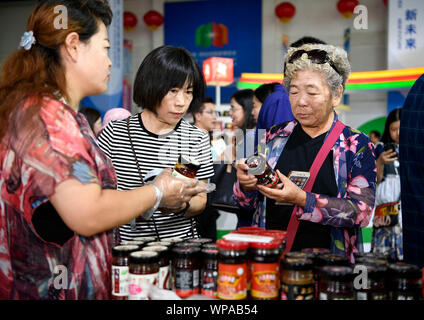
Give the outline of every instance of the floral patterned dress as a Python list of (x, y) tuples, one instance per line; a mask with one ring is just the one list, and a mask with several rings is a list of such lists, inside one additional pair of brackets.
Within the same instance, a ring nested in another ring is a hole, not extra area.
[[(366, 135), (356, 130), (346, 126), (332, 149), (334, 169), (338, 193), (337, 197), (331, 197), (321, 194), (307, 192), (306, 204), (304, 208), (299, 208), (296, 214), (298, 219), (331, 226), (331, 252), (345, 254), (353, 264), (355, 252), (363, 252), (361, 228), (366, 227), (369, 222), (374, 206), (376, 182), (376, 163), (374, 151), (374, 146)], [(265, 153), (269, 165), (274, 168), (293, 130), (297, 124), (296, 120), (270, 127), (266, 135), (266, 146)], [(257, 190), (249, 193), (243, 191), (237, 181), (233, 188), (234, 197), (240, 207), (247, 209), (256, 209), (251, 225), (266, 227), (266, 202), (261, 194)], [(333, 128), (338, 119), (337, 114), (334, 112), (335, 118), (331, 128)]]
[(67, 179), (76, 179), (83, 183), (97, 183), (104, 189), (116, 189), (115, 175), (110, 162), (97, 146), (94, 136), (85, 118), (53, 97), (45, 96), (42, 100), (41, 109), (36, 113), (31, 110), (31, 98), (27, 99), (16, 111), (14, 119), (7, 134), (3, 137), (0, 150), (0, 299), (108, 299), (110, 295), (111, 275), (110, 277), (112, 232), (105, 232), (89, 237), (84, 237), (74, 233), (63, 245), (45, 241), (37, 232), (32, 219), (36, 209), (47, 202), (54, 193), (56, 185)]

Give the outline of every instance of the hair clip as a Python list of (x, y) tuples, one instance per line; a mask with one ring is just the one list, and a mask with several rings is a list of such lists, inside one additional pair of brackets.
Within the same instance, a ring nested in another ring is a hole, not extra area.
[(24, 32), (23, 36), (21, 37), (20, 44), (20, 48), (24, 48), (25, 50), (29, 50), (36, 41), (34, 35), (33, 36), (33, 31), (28, 31), (30, 32)]

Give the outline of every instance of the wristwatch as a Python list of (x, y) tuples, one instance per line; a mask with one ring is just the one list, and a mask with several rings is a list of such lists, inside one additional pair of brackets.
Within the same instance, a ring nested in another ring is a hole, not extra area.
[(190, 204), (188, 200), (186, 203), (186, 207), (182, 210), (179, 212), (175, 214), (178, 216), (184, 216), (187, 211), (190, 207)]

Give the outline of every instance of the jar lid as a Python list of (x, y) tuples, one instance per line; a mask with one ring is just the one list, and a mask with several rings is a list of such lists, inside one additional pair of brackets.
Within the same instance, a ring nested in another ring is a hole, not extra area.
[(410, 279), (421, 279), (422, 275), (422, 273), (418, 266), (409, 264), (399, 263), (395, 263), (397, 264), (389, 264), (388, 269), (389, 267), (389, 272), (392, 276), (397, 277), (404, 277)]
[(157, 245), (159, 246), (148, 246), (143, 248), (142, 251), (148, 251), (157, 252), (159, 254), (159, 258), (163, 257), (169, 250), (169, 248), (165, 246), (161, 246)]
[(189, 169), (194, 171), (198, 171), (201, 165), (198, 161), (186, 155), (180, 155), (178, 161), (180, 163), (188, 167)]
[(362, 257), (357, 257), (355, 261), (357, 265), (358, 264), (369, 264), (386, 266), (387, 268), (388, 264), (387, 260), (378, 259), (365, 256), (360, 256)]
[(121, 245), (135, 245), (139, 247), (139, 248), (143, 247), (146, 243), (145, 241), (135, 240), (123, 240), (125, 241), (121, 241)]
[(353, 280), (354, 274), (353, 275), (353, 270), (351, 267), (345, 266), (336, 266), (332, 265), (334, 266), (324, 266), (321, 271), (321, 276), (328, 279), (337, 280), (344, 280), (348, 281)]
[(163, 241), (165, 241), (170, 242), (174, 244), (175, 243), (183, 242), (184, 240), (184, 239), (177, 237), (173, 237), (171, 238), (164, 238)]
[(151, 237), (147, 236), (145, 237), (137, 237), (133, 238), (133, 240), (138, 241), (143, 241), (148, 242), (157, 241), (157, 238), (155, 237)]
[(325, 248), (305, 248), (300, 251), (303, 252), (309, 253), (314, 255), (315, 257), (319, 255), (324, 254), (330, 253), (330, 250)]
[(283, 259), (283, 269), (292, 270), (311, 270), (313, 266), (313, 263), (311, 259), (303, 258), (293, 258), (287, 257)]
[(210, 258), (213, 257), (217, 256), (218, 254), (218, 250), (215, 246), (215, 248), (204, 248), (201, 250), (202, 254)]
[(148, 251), (135, 251), (137, 252), (132, 252), (129, 257), (129, 262), (135, 264), (141, 264), (146, 263), (144, 264), (151, 263), (158, 263), (159, 259), (159, 255), (158, 252)]
[(343, 255), (339, 254), (336, 254), (328, 253), (326, 254), (322, 254), (316, 257), (316, 262), (318, 266), (324, 266), (328, 265), (333, 266), (347, 266), (349, 265), (349, 261), (347, 257)]
[(216, 243), (206, 243), (202, 245), (202, 249), (217, 249), (217, 247)]
[(203, 244), (209, 243), (213, 242), (213, 240), (209, 238), (197, 238), (195, 239), (190, 239), (187, 241), (191, 242)]
[(174, 244), (174, 247), (199, 247), (199, 248), (203, 245), (200, 243), (186, 241), (182, 241), (184, 242), (179, 242)]
[(166, 246), (168, 247), (172, 245), (172, 243), (167, 241), (153, 241), (155, 242), (150, 242), (146, 245), (149, 246)]
[(264, 230), (266, 231), (262, 231), (258, 234), (261, 235), (266, 236), (270, 236), (276, 239), (280, 240), (280, 244), (282, 240), (286, 239), (287, 232), (282, 230)]
[(119, 245), (112, 248), (112, 255), (115, 256), (127, 256), (132, 252), (138, 251), (139, 250), (139, 246), (135, 245)]
[(315, 257), (315, 255), (314, 254), (300, 251), (293, 251), (285, 254), (285, 257), (288, 258), (297, 258), (310, 259), (313, 261)]
[(275, 240), (267, 243), (263, 242), (254, 242), (250, 243), (251, 248), (258, 249), (279, 249), (281, 245), (281, 241)]
[(218, 249), (241, 250), (245, 250), (249, 248), (249, 243), (247, 242), (238, 241), (234, 241), (222, 239), (218, 240), (217, 243), (216, 242)]
[(384, 277), (387, 272), (388, 268), (386, 265), (378, 264), (373, 263), (371, 260), (368, 260), (368, 261), (356, 263), (355, 266), (363, 266), (365, 267), (368, 274), (372, 277)]
[(172, 251), (173, 253), (178, 255), (178, 257), (184, 256), (184, 257), (192, 255), (199, 253), (201, 249), (200, 248), (199, 246), (185, 247), (179, 247), (177, 246), (172, 249)]

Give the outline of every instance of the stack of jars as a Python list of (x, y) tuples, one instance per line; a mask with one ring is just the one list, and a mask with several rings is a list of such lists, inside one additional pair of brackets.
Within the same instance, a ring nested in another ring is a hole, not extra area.
[[(313, 248), (283, 254), (285, 247), (285, 231), (267, 230), (254, 227), (244, 227), (233, 233), (245, 235), (249, 241), (219, 240), (215, 243), (205, 238), (186, 240), (175, 238), (158, 241), (153, 238), (137, 238), (132, 241), (124, 242), (113, 248), (112, 273), (112, 299), (128, 299), (133, 300), (148, 299), (145, 288), (147, 282), (162, 289), (173, 290), (179, 297), (184, 298), (197, 294), (225, 300), (279, 300), (418, 300), (422, 298), (422, 271), (414, 265), (389, 263), (383, 256), (368, 253), (355, 255), (356, 264), (352, 265), (344, 255), (331, 254), (328, 249)], [(271, 237), (271, 241), (264, 242), (248, 235)]]

